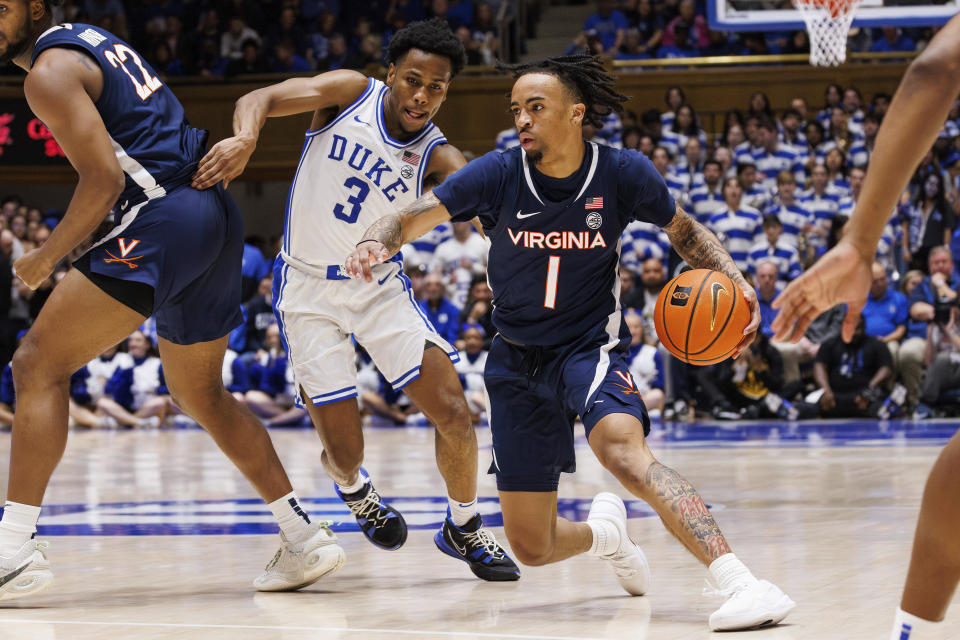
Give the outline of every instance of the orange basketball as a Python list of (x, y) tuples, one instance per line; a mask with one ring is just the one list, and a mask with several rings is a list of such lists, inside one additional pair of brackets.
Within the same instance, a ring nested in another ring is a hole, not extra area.
[(749, 305), (740, 289), (723, 273), (706, 269), (696, 269), (684, 272), (667, 283), (659, 294), (654, 313), (655, 328), (661, 342), (675, 357), (687, 363), (697, 365), (707, 365), (719, 363), (730, 356), (743, 337), (743, 332), (752, 317)]

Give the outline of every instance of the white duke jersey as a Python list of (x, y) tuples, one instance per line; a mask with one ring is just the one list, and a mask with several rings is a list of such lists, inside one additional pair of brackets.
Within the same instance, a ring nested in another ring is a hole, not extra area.
[(288, 198), (282, 254), (285, 262), (304, 269), (340, 265), (361, 239), (365, 230), (379, 218), (397, 211), (419, 198), (430, 156), (435, 147), (447, 142), (442, 132), (430, 121), (417, 136), (407, 142), (396, 141), (387, 132), (383, 115), (383, 104), (388, 88), (383, 82), (370, 78), (365, 92), (321, 129), (307, 132), (304, 147)]

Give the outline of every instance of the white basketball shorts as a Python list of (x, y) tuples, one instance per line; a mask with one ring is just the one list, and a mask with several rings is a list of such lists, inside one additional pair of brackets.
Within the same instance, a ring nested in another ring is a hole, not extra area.
[(425, 343), (429, 341), (444, 350), (454, 363), (460, 360), (457, 351), (439, 336), (415, 300), (408, 278), (403, 273), (400, 261), (373, 266), (374, 282), (349, 279), (338, 266), (304, 269), (278, 259), (275, 269), (274, 306), (283, 340), (294, 372), (298, 389), (302, 388), (314, 405), (321, 405), (357, 396), (357, 372), (355, 350), (351, 336), (367, 351), (376, 366), (394, 389), (400, 389), (419, 377)]

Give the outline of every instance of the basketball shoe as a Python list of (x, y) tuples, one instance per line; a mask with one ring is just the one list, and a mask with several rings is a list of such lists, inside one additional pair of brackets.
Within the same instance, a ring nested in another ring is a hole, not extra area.
[(650, 569), (642, 550), (629, 537), (627, 530), (627, 514), (623, 500), (614, 494), (607, 492), (600, 492), (593, 500), (587, 520), (602, 520), (613, 524), (619, 535), (619, 544), (613, 553), (601, 557), (611, 565), (620, 584), (631, 595), (644, 595), (650, 587)]
[(344, 550), (338, 545), (336, 536), (328, 527), (327, 522), (317, 522), (309, 524), (309, 532), (304, 539), (296, 543), (292, 543), (281, 533), (282, 544), (261, 575), (254, 580), (253, 585), (258, 591), (290, 591), (305, 587), (328, 575), (332, 574), (343, 566), (345, 559)]
[(54, 578), (48, 561), (43, 551), (47, 548), (48, 543), (30, 539), (22, 545), (17, 553), (10, 557), (0, 557), (0, 601), (17, 598), (38, 593), (48, 587)]
[(439, 550), (450, 556), (468, 563), (472, 572), (479, 578), (489, 581), (514, 581), (520, 579), (520, 570), (499, 544), (492, 533), (483, 528), (481, 515), (477, 513), (464, 526), (458, 526), (452, 523), (449, 509), (440, 531), (435, 534), (434, 541)]
[(365, 537), (376, 546), (388, 550), (395, 550), (401, 547), (407, 539), (407, 526), (402, 516), (397, 510), (382, 502), (365, 470), (361, 468), (360, 472), (369, 479), (357, 493), (343, 494), (336, 483), (334, 485), (337, 495), (345, 502), (356, 519)]
[(776, 586), (765, 580), (757, 580), (752, 583), (742, 585), (728, 591), (721, 591), (711, 586), (704, 590), (705, 594), (727, 596), (727, 601), (718, 609), (710, 615), (709, 624), (712, 631), (724, 631), (741, 630), (775, 625), (784, 619), (791, 610), (797, 605)]

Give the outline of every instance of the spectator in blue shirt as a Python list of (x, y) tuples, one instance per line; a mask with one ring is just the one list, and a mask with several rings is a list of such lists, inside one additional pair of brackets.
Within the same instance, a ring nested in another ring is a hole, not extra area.
[(754, 279), (761, 315), (760, 331), (768, 337), (772, 337), (774, 333), (771, 326), (778, 312), (770, 306), (778, 293), (777, 285), (779, 270), (776, 264), (771, 261), (763, 261), (757, 265)]
[(627, 20), (623, 13), (615, 9), (616, 3), (612, 0), (596, 0), (597, 12), (589, 16), (583, 26), (583, 32), (595, 32), (602, 45), (604, 55), (613, 56), (620, 47), (625, 35), (625, 31), (629, 25)]
[(444, 296), (445, 290), (443, 279), (440, 273), (432, 272), (426, 276), (424, 284), (424, 298), (419, 303), (427, 318), (442, 338), (452, 345), (458, 340), (460, 332), (460, 323), (459, 318), (461, 310)]
[(914, 51), (916, 47), (915, 41), (904, 35), (900, 29), (894, 26), (887, 26), (881, 28), (882, 38), (875, 40), (871, 48), (872, 52), (903, 52)]
[(872, 283), (867, 301), (862, 313), (866, 323), (866, 333), (875, 337), (887, 344), (893, 360), (894, 372), (898, 370), (900, 340), (906, 335), (906, 323), (908, 315), (908, 305), (906, 296), (894, 288), (890, 288), (887, 272), (881, 263), (874, 262), (872, 268)]
[(303, 58), (295, 53), (295, 48), (293, 43), (288, 39), (283, 39), (274, 45), (274, 60), (272, 66), (272, 71), (282, 73), (294, 73), (310, 71), (311, 69), (310, 64)]

